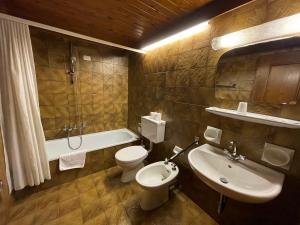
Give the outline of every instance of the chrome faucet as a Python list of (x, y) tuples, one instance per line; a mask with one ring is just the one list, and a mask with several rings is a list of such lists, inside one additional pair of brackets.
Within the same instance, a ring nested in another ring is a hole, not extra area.
[(233, 161), (244, 160), (246, 159), (246, 157), (237, 153), (237, 142), (235, 141), (230, 141), (229, 144), (228, 149), (230, 150), (225, 149), (224, 152), (226, 156), (228, 159)]
[(73, 132), (71, 131), (79, 129), (80, 131), (85, 128), (89, 126), (86, 125), (86, 123), (82, 122), (81, 123), (78, 127), (77, 124), (74, 124), (73, 126), (69, 124), (70, 125), (65, 124), (63, 130), (65, 132)]

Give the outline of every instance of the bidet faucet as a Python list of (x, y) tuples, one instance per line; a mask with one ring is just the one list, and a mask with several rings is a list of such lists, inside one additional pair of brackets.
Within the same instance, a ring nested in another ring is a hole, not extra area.
[(229, 144), (228, 149), (230, 150), (225, 149), (224, 152), (226, 156), (228, 159), (233, 161), (244, 160), (246, 159), (246, 157), (237, 153), (237, 142), (235, 141), (230, 141)]

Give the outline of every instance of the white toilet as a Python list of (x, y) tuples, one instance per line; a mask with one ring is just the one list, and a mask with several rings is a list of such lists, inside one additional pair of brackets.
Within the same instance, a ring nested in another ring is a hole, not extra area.
[(162, 161), (150, 164), (137, 172), (136, 176), (136, 180), (139, 185), (144, 189), (144, 193), (143, 193), (140, 201), (140, 205), (143, 210), (151, 210), (156, 208), (160, 206), (169, 200), (169, 186), (174, 182), (177, 175), (179, 171), (178, 167), (173, 163), (169, 162), (167, 165)]
[(144, 160), (152, 150), (152, 143), (159, 143), (164, 140), (165, 126), (166, 122), (162, 120), (157, 121), (151, 118), (151, 116), (142, 116), (141, 119), (141, 133), (143, 137), (147, 138), (150, 142), (150, 148), (148, 151), (142, 146), (132, 146), (124, 148), (120, 150), (115, 154), (115, 158), (116, 162), (123, 170), (121, 178), (121, 182), (129, 182), (134, 180), (136, 174), (140, 169), (144, 167)]

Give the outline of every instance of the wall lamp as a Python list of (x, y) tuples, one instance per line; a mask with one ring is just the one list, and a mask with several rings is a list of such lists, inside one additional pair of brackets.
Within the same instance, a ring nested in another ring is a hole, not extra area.
[(300, 36), (300, 13), (294, 15), (282, 18), (275, 20), (259, 25), (249, 28), (245, 29), (222, 36), (214, 38), (211, 44), (213, 49), (216, 50), (227, 48), (233, 48), (256, 44), (266, 42), (289, 38), (291, 37)]
[(153, 43), (143, 47), (141, 50), (147, 52), (160, 47), (164, 45), (166, 45), (184, 38), (194, 35), (200, 32), (205, 30), (208, 26), (208, 22), (206, 21), (182, 31), (166, 38)]

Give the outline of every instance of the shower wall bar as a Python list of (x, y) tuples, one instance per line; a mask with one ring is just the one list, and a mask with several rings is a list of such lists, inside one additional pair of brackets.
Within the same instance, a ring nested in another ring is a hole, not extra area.
[(141, 53), (145, 53), (146, 52), (139, 49), (137, 49), (133, 48), (107, 41), (95, 38), (70, 31), (63, 29), (51, 26), (36, 22), (28, 20), (2, 13), (0, 13), (0, 18), (21, 23), (26, 24), (30, 26), (36, 27), (47, 30), (59, 33), (89, 41), (114, 47), (124, 49), (130, 51)]

